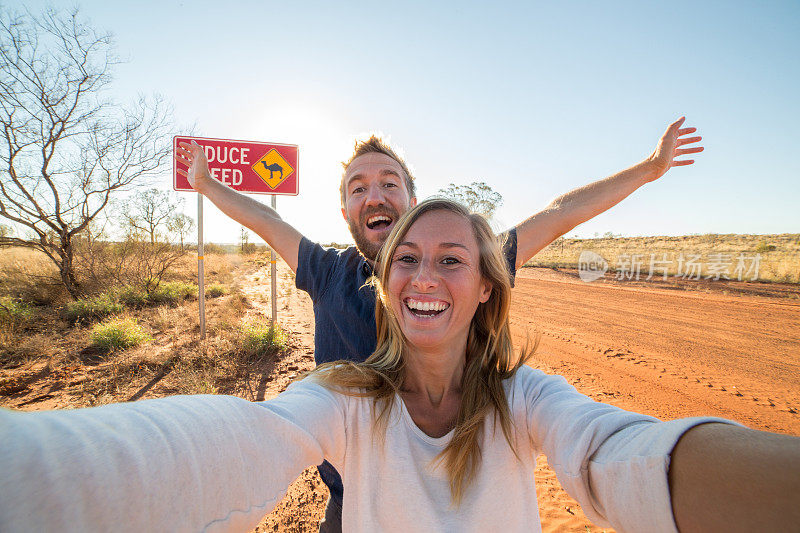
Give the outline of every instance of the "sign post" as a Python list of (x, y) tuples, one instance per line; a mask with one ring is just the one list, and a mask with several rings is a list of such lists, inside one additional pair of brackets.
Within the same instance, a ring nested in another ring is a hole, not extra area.
[[(271, 315), (270, 326), (271, 334), (274, 334), (275, 322), (277, 315), (277, 271), (276, 264), (277, 260), (276, 253), (273, 247), (270, 245), (270, 262), (271, 270), (270, 274), (271, 284)], [(272, 195), (271, 200), (271, 208), (277, 212), (276, 205), (276, 195)]]
[(198, 220), (198, 295), (199, 311), (200, 333), (200, 339), (205, 339), (206, 334), (205, 307), (204, 274), (204, 248), (203, 225), (203, 195), (197, 192), (198, 202), (197, 214)]
[[(195, 137), (175, 136), (173, 140), (173, 151), (177, 153), (178, 143), (195, 141), (203, 148), (208, 162), (211, 176), (225, 185), (240, 192), (271, 195), (271, 207), (276, 210), (276, 195), (298, 195), (298, 176), (299, 150), (297, 145), (282, 144)], [(203, 243), (203, 197), (198, 193), (198, 270), (200, 330), (200, 339), (205, 338), (204, 248)], [(277, 280), (276, 263), (277, 259), (274, 249), (270, 246), (272, 316), (269, 327), (274, 328), (277, 315)], [(186, 177), (177, 173), (179, 166), (184, 172), (189, 170), (174, 157), (173, 176), (173, 189), (177, 191), (194, 191)]]

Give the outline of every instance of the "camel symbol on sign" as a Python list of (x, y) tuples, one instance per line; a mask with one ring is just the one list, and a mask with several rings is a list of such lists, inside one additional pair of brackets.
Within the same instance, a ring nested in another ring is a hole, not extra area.
[(260, 161), (266, 170), (270, 171), (270, 180), (274, 179), (273, 178), (273, 172), (280, 172), (280, 179), (284, 178), (283, 177), (283, 167), (277, 163), (273, 163), (268, 165), (266, 161)]

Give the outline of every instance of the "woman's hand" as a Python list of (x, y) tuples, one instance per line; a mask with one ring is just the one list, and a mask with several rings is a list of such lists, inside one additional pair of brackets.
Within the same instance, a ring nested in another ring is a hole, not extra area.
[(694, 127), (681, 129), (681, 125), (685, 122), (685, 117), (682, 117), (669, 126), (664, 134), (661, 138), (655, 150), (648, 160), (652, 167), (653, 173), (647, 181), (653, 181), (659, 178), (667, 172), (671, 167), (678, 166), (683, 166), (693, 164), (695, 160), (675, 160), (675, 158), (687, 154), (698, 153), (704, 150), (703, 146), (698, 146), (687, 148), (679, 148), (682, 146), (698, 142), (703, 138), (699, 136), (691, 137), (683, 137), (697, 131)]
[(189, 167), (188, 172), (180, 168), (177, 169), (178, 174), (187, 177), (190, 186), (202, 194), (206, 183), (213, 179), (211, 176), (204, 150), (198, 143), (192, 140), (191, 144), (184, 142), (179, 143), (176, 155), (176, 161)]

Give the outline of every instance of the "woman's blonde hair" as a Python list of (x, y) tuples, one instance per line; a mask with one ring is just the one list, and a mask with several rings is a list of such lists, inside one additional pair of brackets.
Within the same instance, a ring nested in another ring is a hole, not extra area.
[(413, 224), (425, 213), (442, 210), (458, 214), (470, 222), (480, 253), (480, 274), (492, 289), (488, 300), (478, 306), (469, 329), (464, 370), (461, 385), (462, 401), (457, 417), (452, 439), (439, 456), (448, 473), (453, 503), (459, 504), (466, 488), (474, 478), (481, 461), (480, 442), (486, 417), (491, 413), (498, 420), (508, 444), (514, 451), (511, 416), (502, 382), (513, 375), (525, 362), (532, 351), (525, 349), (515, 356), (510, 333), (509, 314), (511, 294), (510, 274), (501, 249), (501, 242), (481, 215), (470, 213), (464, 206), (451, 200), (435, 198), (421, 203), (411, 209), (399, 220), (379, 253), (375, 268), (376, 276), (371, 281), (377, 293), (376, 317), (377, 329), (377, 348), (364, 363), (341, 361), (321, 365), (314, 373), (323, 384), (350, 395), (372, 397), (379, 408), (376, 423), (384, 435), (395, 396), (402, 389), (405, 378), (406, 341), (386, 293), (392, 258), (397, 247)]

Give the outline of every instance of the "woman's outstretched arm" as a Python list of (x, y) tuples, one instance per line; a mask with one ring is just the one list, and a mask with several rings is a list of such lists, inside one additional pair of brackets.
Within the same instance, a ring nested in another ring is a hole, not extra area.
[(182, 396), (88, 409), (39, 412), (0, 411), (0, 531), (242, 531), (250, 529), (282, 498), (288, 485), (306, 468), (343, 449), (344, 433), (343, 413), (333, 395), (320, 387), (297, 384), (270, 402), (255, 403), (229, 396)]
[(672, 453), (669, 475), (669, 482), (674, 518), (681, 533), (700, 531), (793, 531), (800, 527), (800, 438), (753, 430), (736, 426), (712, 423), (694, 427), (682, 436)]

